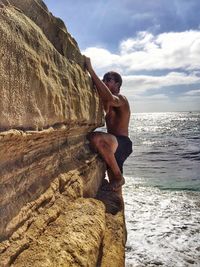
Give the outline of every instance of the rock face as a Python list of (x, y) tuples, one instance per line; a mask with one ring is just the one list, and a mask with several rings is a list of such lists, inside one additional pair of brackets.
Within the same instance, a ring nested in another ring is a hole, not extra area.
[(98, 96), (92, 85), (91, 81), (84, 69), (83, 58), (75, 41), (68, 32), (63, 22), (51, 14), (43, 2), (39, 0), (0, 0), (0, 69), (0, 110), (0, 218), (0, 266), (83, 266), (120, 267), (124, 266), (125, 229), (123, 207), (123, 201), (119, 195), (108, 197), (99, 190), (105, 173), (105, 165), (101, 159), (90, 150), (87, 140), (87, 134), (103, 124), (103, 114)]
[(76, 44), (72, 37), (68, 34), (61, 20), (54, 18), (40, 5), (40, 1), (27, 0), (25, 1), (11, 0), (10, 3), (21, 9), (10, 7), (1, 7), (0, 22), (1, 26), (0, 30), (1, 42), (0, 46), (1, 54), (0, 69), (1, 91), (0, 108), (2, 111), (0, 115), (0, 129), (20, 128), (29, 129), (41, 129), (61, 123), (69, 125), (77, 124), (81, 125), (85, 124), (93, 126), (100, 123), (101, 119), (101, 114), (98, 99), (91, 89), (88, 77), (81, 66), (82, 57)]

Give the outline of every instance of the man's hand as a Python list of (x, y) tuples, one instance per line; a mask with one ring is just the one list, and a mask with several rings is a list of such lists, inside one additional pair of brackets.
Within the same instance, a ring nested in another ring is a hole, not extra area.
[(106, 112), (108, 112), (110, 104), (113, 103), (115, 103), (114, 107), (115, 105), (116, 107), (116, 102), (118, 107), (119, 106), (118, 102), (119, 98), (116, 96), (112, 95), (111, 91), (109, 89), (106, 85), (97, 75), (94, 70), (92, 66), (91, 61), (89, 57), (84, 56), (85, 64), (85, 66), (91, 77), (95, 85), (100, 97), (102, 100), (104, 104)]
[(88, 70), (89, 74), (92, 69), (91, 61), (89, 57), (87, 57), (84, 55), (85, 64), (85, 68)]

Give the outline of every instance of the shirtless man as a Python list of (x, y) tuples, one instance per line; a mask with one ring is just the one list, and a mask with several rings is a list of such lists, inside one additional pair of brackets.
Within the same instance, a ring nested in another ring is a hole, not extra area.
[(103, 104), (106, 115), (105, 118), (107, 129), (107, 133), (101, 132), (94, 132), (90, 133), (89, 138), (90, 143), (93, 148), (100, 154), (107, 164), (107, 168), (109, 180), (109, 186), (106, 187), (105, 190), (111, 190), (116, 191), (120, 190), (122, 186), (125, 182), (123, 175), (123, 164), (126, 159), (132, 152), (132, 143), (128, 136), (128, 128), (130, 117), (130, 109), (128, 101), (125, 96), (119, 94), (122, 81), (121, 76), (117, 73), (112, 71), (105, 74), (102, 81), (99, 78), (95, 72), (91, 64), (90, 58), (85, 57), (85, 64), (88, 71), (96, 87)]

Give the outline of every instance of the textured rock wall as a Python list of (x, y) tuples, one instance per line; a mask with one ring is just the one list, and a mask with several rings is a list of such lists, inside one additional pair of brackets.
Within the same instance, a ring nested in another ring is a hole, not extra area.
[[(0, 116), (0, 129), (20, 128), (31, 129), (41, 129), (61, 123), (69, 125), (76, 124), (99, 124), (101, 120), (101, 114), (98, 99), (92, 91), (88, 77), (83, 70), (80, 64), (82, 57), (76, 44), (72, 37), (67, 32), (60, 20), (53, 17), (36, 1), (31, 0), (21, 1), (10, 0), (10, 2), (21, 8), (20, 10), (10, 6), (2, 7), (0, 11), (0, 34), (1, 38), (0, 49), (1, 53), (0, 70), (1, 90), (0, 107), (1, 111)], [(28, 15), (25, 15), (21, 10), (27, 10)]]
[[(68, 32), (63, 22), (52, 15), (42, 1), (30, 0), (0, 0), (0, 91), (1, 95), (0, 102), (0, 223), (0, 266), (83, 266), (120, 267), (124, 266), (125, 227), (123, 209), (123, 201), (119, 195), (112, 196), (101, 193), (100, 188), (105, 171), (105, 165), (97, 155), (91, 152), (86, 137), (89, 132), (103, 124), (101, 107), (98, 96), (92, 86), (91, 81), (83, 67), (83, 58), (75, 41)], [(109, 262), (112, 257), (112, 263)]]

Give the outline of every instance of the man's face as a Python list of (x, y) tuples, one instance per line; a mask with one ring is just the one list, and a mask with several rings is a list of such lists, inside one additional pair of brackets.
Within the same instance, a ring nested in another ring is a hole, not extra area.
[(118, 82), (115, 82), (114, 78), (111, 76), (109, 76), (104, 79), (103, 80), (103, 81), (107, 87), (108, 87), (111, 92), (111, 93), (115, 94), (119, 93)]

